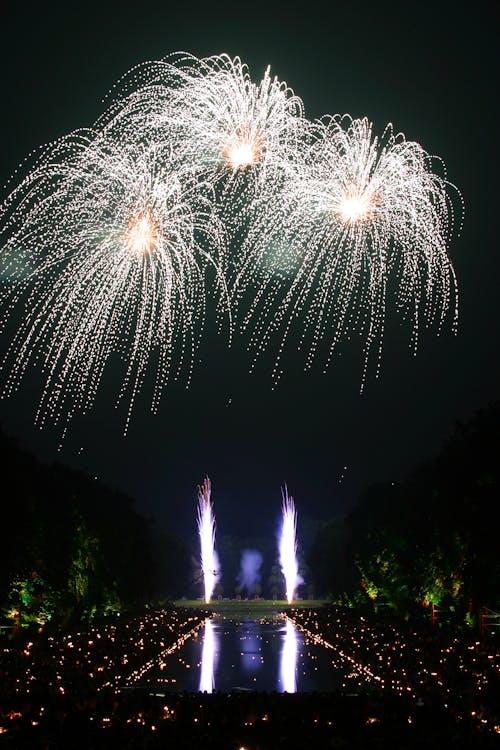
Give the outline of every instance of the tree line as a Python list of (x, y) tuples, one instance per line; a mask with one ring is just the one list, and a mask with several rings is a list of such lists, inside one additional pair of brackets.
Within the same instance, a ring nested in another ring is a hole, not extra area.
[(124, 493), (112, 490), (95, 478), (59, 464), (45, 465), (20, 448), (13, 439), (0, 432), (0, 464), (3, 492), (0, 556), (0, 602), (4, 623), (19, 625), (44, 624), (50, 621), (60, 623), (92, 619), (110, 613), (141, 607), (159, 597), (170, 598), (182, 595), (189, 582), (191, 561), (189, 552), (178, 537), (162, 530), (137, 512), (132, 499)]
[[(348, 513), (321, 523), (311, 543), (301, 549), (301, 572), (305, 582), (298, 592), (303, 596), (323, 596), (348, 607), (368, 606), (407, 617), (432, 616), (437, 621), (476, 624), (485, 609), (500, 612), (500, 548), (496, 521), (499, 498), (500, 403), (495, 403), (467, 422), (458, 425), (437, 456), (428, 460), (403, 481), (378, 483), (362, 493)], [(178, 537), (137, 513), (132, 499), (82, 472), (57, 464), (43, 465), (0, 431), (0, 464), (3, 492), (0, 556), (0, 604), (4, 623), (23, 625), (80, 621), (187, 595), (202, 595), (198, 555)], [(260, 549), (263, 558), (262, 577), (254, 591), (241, 594), (283, 597), (283, 578), (276, 556), (276, 539), (251, 540), (242, 546)], [(228, 536), (220, 539), (223, 578), (215, 595), (234, 596), (240, 594), (237, 580), (242, 541)]]
[(476, 414), (471, 420), (457, 425), (437, 456), (427, 461), (404, 481), (379, 483), (368, 488), (345, 516), (334, 518), (322, 525), (309, 552), (308, 561), (317, 590), (348, 606), (371, 603), (376, 609), (385, 608), (407, 617), (428, 611), (436, 621), (477, 623), (481, 612), (487, 608), (495, 612), (500, 611), (500, 549), (497, 523), (499, 500), (500, 406), (497, 402)]

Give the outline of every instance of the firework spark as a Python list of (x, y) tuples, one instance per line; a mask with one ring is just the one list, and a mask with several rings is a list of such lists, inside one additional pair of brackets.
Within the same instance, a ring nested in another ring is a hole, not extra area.
[(375, 347), (379, 369), (388, 298), (394, 299), (396, 308), (412, 322), (411, 345), (416, 352), (420, 320), (441, 329), (451, 310), (453, 331), (457, 321), (457, 290), (455, 274), (447, 253), (447, 242), (453, 226), (453, 207), (450, 197), (450, 182), (433, 171), (435, 162), (418, 143), (407, 141), (402, 134), (394, 135), (390, 124), (380, 139), (372, 134), (372, 124), (366, 119), (353, 120), (347, 116), (327, 118), (311, 124), (311, 137), (285, 186), (263, 207), (246, 240), (238, 284), (257, 287), (255, 296), (242, 324), (251, 331), (250, 348), (257, 358), (275, 336), (281, 339), (273, 375), (276, 381), (281, 377), (281, 357), (292, 329), (299, 327), (299, 348), (306, 349), (306, 369), (310, 368), (322, 342), (329, 343), (323, 357), (325, 371), (339, 342), (355, 333), (365, 338), (365, 363), (362, 381), (363, 386), (370, 354)]
[(202, 59), (179, 53), (135, 67), (113, 89), (111, 103), (92, 129), (78, 131), (42, 149), (30, 172), (0, 206), (0, 308), (10, 341), (1, 368), (5, 374), (2, 396), (15, 392), (29, 367), (39, 364), (46, 378), (36, 418), (38, 422), (68, 420), (92, 407), (106, 370), (116, 372), (110, 363), (123, 363), (116, 398), (128, 404), (125, 432), (138, 394), (153, 375), (152, 411), (156, 413), (165, 384), (172, 378), (191, 379), (193, 358), (202, 333), (209, 275), (215, 279), (217, 320), (233, 333), (228, 286), (234, 310), (241, 308), (240, 328), (249, 331), (254, 364), (275, 338), (279, 343), (273, 375), (279, 381), (285, 348), (297, 337), (308, 370), (320, 354), (325, 372), (340, 342), (358, 333), (364, 340), (363, 386), (372, 352), (379, 370), (387, 306), (391, 301), (412, 326), (411, 345), (416, 352), (421, 321), (440, 330), (450, 316), (456, 328), (458, 296), (454, 271), (446, 250), (453, 227), (452, 187), (423, 148), (387, 127), (381, 138), (374, 136), (369, 120), (335, 116), (310, 123), (304, 118), (302, 101), (267, 69), (261, 81), (254, 84), (244, 63), (225, 54)]
[(202, 485), (198, 487), (198, 515), (197, 519), (200, 542), (201, 558), (201, 567), (204, 580), (204, 586), (205, 602), (209, 603), (211, 599), (215, 585), (218, 579), (218, 558), (215, 549), (215, 518), (211, 498), (211, 484), (210, 480), (207, 476)]
[[(224, 54), (202, 59), (183, 54), (177, 54), (163, 60), (148, 63), (132, 71), (113, 92), (114, 99), (102, 121), (109, 127), (127, 123), (131, 132), (152, 133), (155, 138), (163, 138), (165, 132), (180, 134), (185, 155), (192, 170), (218, 187), (218, 206), (229, 230), (239, 227), (243, 216), (251, 212), (253, 201), (266, 201), (265, 196), (273, 194), (294, 162), (300, 142), (307, 127), (302, 102), (286, 84), (271, 76), (269, 67), (259, 83), (253, 83), (246, 65), (237, 56), (233, 59)], [(147, 102), (147, 117), (144, 112), (144, 102)]]
[(288, 495), (287, 487), (282, 488), (282, 524), (279, 542), (279, 550), (280, 564), (286, 583), (286, 596), (288, 603), (292, 602), (295, 591), (300, 581), (298, 573), (298, 563), (296, 554), (297, 550), (296, 532), (297, 526), (297, 515), (294, 502), (292, 497)]
[(10, 196), (0, 211), (3, 224), (0, 274), (4, 277), (0, 298), (5, 320), (9, 315), (23, 314), (2, 365), (7, 374), (4, 397), (17, 388), (29, 364), (40, 363), (45, 373), (45, 384), (37, 415), (40, 425), (48, 418), (55, 422), (90, 409), (108, 362), (124, 361), (124, 373), (116, 398), (128, 400), (127, 429), (134, 400), (142, 387), (148, 370), (156, 371), (151, 406), (155, 413), (164, 387), (170, 377), (178, 378), (183, 370), (189, 383), (194, 352), (203, 326), (205, 306), (205, 269), (208, 263), (215, 266), (220, 290), (225, 285), (217, 258), (223, 242), (221, 226), (213, 212), (212, 187), (182, 170), (172, 158), (172, 146), (151, 141), (146, 144), (131, 143), (94, 131), (68, 136), (47, 149), (36, 166)]

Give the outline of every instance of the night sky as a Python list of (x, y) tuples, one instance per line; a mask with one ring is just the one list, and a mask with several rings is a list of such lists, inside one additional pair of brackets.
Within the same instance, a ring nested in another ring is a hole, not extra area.
[(455, 338), (447, 327), (440, 338), (424, 330), (416, 359), (409, 353), (409, 331), (391, 311), (387, 324), (381, 375), (377, 381), (371, 371), (364, 394), (359, 393), (363, 354), (360, 340), (344, 347), (325, 376), (320, 366), (304, 374), (301, 357), (290, 357), (280, 386), (272, 391), (271, 357), (262, 360), (253, 376), (248, 374), (250, 358), (240, 338), (229, 352), (209, 327), (189, 391), (176, 384), (167, 387), (158, 416), (149, 415), (146, 397), (138, 402), (128, 437), (122, 437), (124, 414), (113, 409), (110, 382), (103, 390), (91, 415), (77, 421), (59, 453), (59, 431), (34, 428), (33, 417), (38, 388), (36, 376), (30, 373), (17, 397), (0, 403), (0, 419), (6, 432), (45, 461), (58, 460), (83, 469), (135, 497), (139, 509), (187, 536), (194, 528), (195, 486), (207, 472), (211, 478), (219, 532), (240, 536), (272, 533), (280, 508), (280, 485), (285, 479), (303, 518), (326, 519), (349, 507), (363, 488), (374, 481), (401, 478), (438, 449), (455, 424), (499, 397), (497, 188), (498, 130), (496, 48), (498, 23), (491, 3), (400, 2), (396, 3), (302, 2), (300, 12), (285, 4), (136, 2), (11, 3), (0, 11), (2, 111), (0, 149), (0, 173), (3, 183), (31, 149), (79, 127), (91, 125), (103, 110), (101, 100), (115, 81), (133, 65), (183, 49), (200, 57), (225, 52), (246, 61), (256, 82), (268, 66), (302, 98), (307, 117), (338, 113), (370, 117), (380, 135), (387, 122), (445, 162), (450, 180), (461, 189), (466, 206), (463, 236), (452, 238), (449, 250), (458, 278), (460, 297), (459, 333)]

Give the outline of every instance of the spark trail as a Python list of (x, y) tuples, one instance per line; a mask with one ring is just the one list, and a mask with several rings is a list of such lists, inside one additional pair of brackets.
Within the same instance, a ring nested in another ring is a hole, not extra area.
[(209, 603), (211, 599), (215, 585), (219, 576), (218, 566), (219, 566), (217, 554), (215, 550), (215, 517), (213, 511), (213, 506), (211, 500), (211, 480), (207, 477), (203, 480), (203, 484), (198, 486), (198, 513), (197, 520), (200, 543), (201, 559), (201, 566), (204, 582), (204, 588), (205, 602)]
[(126, 432), (133, 406), (149, 372), (152, 377), (151, 410), (156, 413), (166, 382), (184, 376), (189, 384), (193, 359), (203, 327), (206, 303), (205, 272), (207, 266), (215, 267), (219, 292), (225, 285), (218, 260), (221, 237), (220, 223), (214, 213), (211, 185), (195, 179), (172, 157), (171, 145), (154, 142), (139, 144), (91, 131), (66, 136), (47, 149), (36, 166), (0, 208), (0, 278), (0, 302), (4, 328), (11, 317), (12, 338), (3, 359), (3, 397), (17, 390), (29, 366), (41, 367), (45, 380), (36, 418), (37, 423), (69, 421), (74, 414), (89, 412), (106, 371), (113, 361), (116, 403), (127, 403)]
[[(286, 174), (292, 169), (300, 150), (300, 143), (309, 129), (301, 100), (286, 83), (271, 75), (269, 66), (260, 81), (252, 81), (247, 65), (238, 58), (223, 54), (201, 59), (184, 53), (177, 53), (162, 60), (150, 62), (131, 70), (114, 90), (114, 99), (102, 119), (106, 126), (131, 131), (131, 138), (138, 131), (163, 140), (170, 138), (172, 133), (182, 144), (183, 155), (193, 173), (214, 185), (217, 190), (217, 208), (230, 235), (240, 231), (255, 208), (275, 194)], [(233, 259), (237, 267), (239, 258), (238, 252)]]
[(88, 413), (109, 378), (116, 404), (126, 405), (125, 433), (137, 398), (147, 386), (151, 388), (151, 410), (156, 414), (167, 382), (180, 379), (190, 382), (207, 310), (212, 303), (218, 325), (232, 341), (233, 319), (246, 334), (254, 365), (263, 352), (274, 349), (273, 382), (282, 377), (287, 350), (299, 348), (307, 371), (318, 359), (325, 373), (339, 347), (356, 335), (363, 341), (362, 389), (371, 360), (379, 374), (387, 311), (392, 307), (409, 325), (411, 351), (416, 352), (420, 330), (425, 326), (440, 332), (449, 320), (456, 331), (458, 308), (457, 281), (447, 249), (455, 226), (455, 198), (461, 194), (447, 179), (444, 164), (388, 125), (379, 137), (368, 119), (336, 115), (310, 122), (304, 115), (302, 100), (267, 68), (260, 80), (254, 81), (242, 59), (222, 54), (200, 59), (183, 52), (166, 58), (137, 65), (115, 85), (106, 110), (92, 127), (73, 132), (41, 148), (29, 167), (16, 170), (7, 196), (0, 205), (0, 329), (6, 342), (0, 360), (0, 397), (11, 397), (34, 367), (43, 372), (36, 422), (69, 423), (75, 415)]
[(282, 489), (282, 523), (279, 541), (279, 556), (281, 569), (285, 578), (286, 586), (286, 596), (288, 603), (292, 602), (296, 588), (301, 581), (298, 574), (298, 563), (296, 555), (297, 547), (296, 535), (297, 525), (297, 515), (293, 498), (288, 495), (288, 491), (286, 485)]
[(274, 343), (277, 350), (273, 376), (276, 383), (281, 377), (285, 350), (297, 342), (304, 355), (306, 371), (318, 357), (325, 372), (341, 342), (357, 335), (364, 340), (363, 388), (369, 358), (373, 355), (379, 372), (386, 315), (389, 304), (410, 324), (410, 347), (415, 353), (422, 324), (440, 332), (448, 318), (455, 332), (459, 305), (455, 273), (446, 249), (454, 224), (453, 195), (461, 195), (448, 181), (441, 161), (388, 125), (381, 137), (375, 136), (368, 118), (353, 119), (348, 116), (330, 117), (311, 123), (310, 138), (282, 186), (260, 210), (245, 240), (237, 283), (245, 289), (253, 285), (255, 293), (242, 320), (242, 328), (250, 332), (249, 348), (255, 360)]

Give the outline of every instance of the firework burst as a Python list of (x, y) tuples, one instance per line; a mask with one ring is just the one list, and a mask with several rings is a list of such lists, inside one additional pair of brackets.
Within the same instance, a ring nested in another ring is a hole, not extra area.
[(224, 54), (202, 59), (179, 52), (163, 60), (144, 63), (129, 71), (113, 88), (109, 106), (92, 129), (78, 131), (42, 149), (30, 171), (0, 206), (0, 298), (7, 349), (1, 366), (4, 376), (3, 397), (13, 393), (32, 364), (43, 368), (45, 383), (37, 415), (38, 422), (65, 420), (92, 407), (107, 366), (116, 379), (116, 362), (122, 365), (116, 393), (117, 401), (128, 402), (127, 427), (136, 397), (152, 375), (152, 410), (156, 412), (166, 381), (183, 376), (190, 382), (193, 358), (203, 327), (209, 276), (214, 282), (219, 325), (225, 320), (231, 338), (232, 320), (227, 285), (242, 328), (250, 333), (249, 347), (255, 360), (277, 340), (274, 381), (280, 378), (284, 351), (297, 336), (307, 370), (319, 356), (326, 370), (339, 343), (356, 333), (364, 339), (363, 385), (369, 360), (375, 351), (378, 374), (387, 306), (391, 301), (412, 326), (411, 344), (416, 351), (420, 321), (440, 329), (450, 316), (456, 327), (457, 307), (456, 279), (446, 248), (454, 224), (450, 182), (423, 148), (387, 127), (381, 138), (374, 136), (369, 120), (335, 116), (308, 123), (299, 97), (267, 70), (259, 83), (253, 83), (245, 64)]
[(299, 346), (306, 349), (306, 369), (311, 367), (321, 342), (329, 342), (323, 363), (326, 369), (340, 340), (356, 332), (365, 338), (364, 380), (369, 356), (374, 347), (378, 352), (377, 371), (379, 367), (388, 294), (390, 289), (397, 308), (412, 321), (412, 347), (416, 350), (420, 319), (441, 329), (451, 309), (452, 327), (456, 327), (457, 307), (456, 278), (445, 248), (454, 222), (448, 181), (433, 170), (435, 162), (418, 143), (407, 141), (402, 134), (394, 135), (390, 124), (380, 139), (373, 135), (371, 123), (366, 119), (353, 120), (347, 116), (327, 118), (312, 124), (309, 141), (282, 191), (260, 208), (259, 219), (248, 234), (243, 252), (244, 258), (236, 285), (245, 289), (253, 284), (256, 289), (255, 297), (243, 321), (243, 327), (252, 330), (250, 345), (256, 357), (267, 348), (274, 335), (281, 339), (274, 372), (275, 381), (281, 376), (281, 357), (296, 320), (301, 328)]
[(222, 242), (219, 223), (213, 213), (211, 187), (182, 170), (171, 155), (171, 144), (120, 141), (96, 130), (71, 135), (50, 147), (2, 207), (3, 230), (0, 274), (3, 278), (0, 301), (6, 314), (23, 313), (2, 365), (7, 374), (3, 396), (16, 389), (28, 365), (39, 363), (45, 372), (45, 384), (36, 419), (41, 424), (87, 411), (93, 402), (107, 363), (123, 361), (123, 373), (116, 398), (129, 400), (126, 430), (134, 401), (143, 385), (148, 367), (155, 370), (151, 410), (156, 411), (164, 385), (170, 376), (190, 379), (193, 355), (202, 329), (205, 306), (205, 266), (214, 264), (220, 289), (225, 285), (215, 259)]
[(179, 133), (183, 144), (183, 152), (193, 171), (218, 187), (218, 206), (228, 229), (237, 232), (243, 220), (251, 211), (253, 201), (275, 193), (284, 176), (293, 165), (299, 145), (307, 126), (301, 101), (286, 84), (271, 76), (268, 68), (259, 84), (253, 83), (246, 65), (237, 57), (233, 59), (224, 54), (202, 59), (178, 54), (161, 61), (147, 63), (130, 72), (113, 92), (114, 99), (103, 119), (106, 125), (127, 123), (133, 132), (154, 133), (154, 138), (165, 138), (165, 133)]

